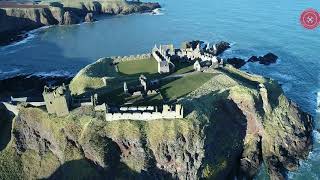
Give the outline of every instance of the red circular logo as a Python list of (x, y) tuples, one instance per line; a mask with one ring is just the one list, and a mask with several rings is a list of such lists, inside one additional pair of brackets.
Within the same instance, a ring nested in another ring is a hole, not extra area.
[(313, 29), (317, 27), (320, 22), (320, 18), (319, 14), (316, 10), (312, 9), (308, 9), (306, 10), (301, 14), (300, 21), (303, 26), (304, 27), (308, 29)]

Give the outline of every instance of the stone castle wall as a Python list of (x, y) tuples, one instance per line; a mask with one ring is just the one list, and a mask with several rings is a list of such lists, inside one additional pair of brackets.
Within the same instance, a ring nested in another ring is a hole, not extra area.
[(111, 121), (128, 119), (133, 120), (147, 121), (161, 119), (172, 119), (183, 118), (183, 114), (179, 113), (181, 112), (172, 111), (172, 112), (151, 112), (147, 112), (123, 113), (107, 113), (105, 114), (106, 118), (107, 121)]
[(147, 53), (143, 54), (134, 55), (126, 56), (114, 56), (110, 58), (112, 58), (114, 63), (124, 62), (127, 61), (131, 61), (138, 60), (147, 59), (151, 58), (151, 53)]
[[(184, 114), (182, 105), (177, 105), (175, 109), (176, 110), (170, 110), (170, 106), (166, 105), (163, 106), (167, 108), (161, 112), (157, 112), (157, 107), (151, 106), (126, 107), (121, 107), (119, 112), (116, 112), (112, 113), (107, 111), (107, 107), (105, 103), (104, 104), (95, 106), (95, 111), (105, 112), (105, 117), (106, 121), (125, 120), (132, 120), (147, 121), (161, 119), (177, 119), (184, 118)], [(135, 112), (126, 111), (129, 110), (140, 110)]]

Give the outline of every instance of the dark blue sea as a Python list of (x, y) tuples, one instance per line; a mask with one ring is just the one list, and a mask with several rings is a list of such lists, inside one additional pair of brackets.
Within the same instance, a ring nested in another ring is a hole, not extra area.
[[(163, 7), (156, 15), (146, 14), (140, 14), (125, 16), (103, 17), (96, 23), (67, 26), (46, 27), (29, 33), (29, 38), (17, 43), (0, 48), (0, 79), (22, 74), (48, 75), (73, 75), (81, 68), (101, 57), (117, 55), (126, 55), (149, 52), (155, 43), (174, 43), (177, 47), (184, 41), (198, 39), (213, 42), (223, 40), (232, 43), (232, 48), (225, 53), (223, 57), (233, 57), (248, 58), (253, 55), (263, 55), (271, 51), (279, 56), (279, 61), (275, 64), (268, 66), (256, 64), (248, 64), (242, 69), (278, 80), (282, 85), (286, 95), (293, 100), (306, 111), (314, 115), (316, 114), (316, 92), (320, 90), (320, 27), (314, 30), (308, 30), (302, 27), (299, 20), (302, 11), (308, 8), (313, 8), (320, 11), (320, 0), (283, 0), (279, 1), (245, 0), (224, 1), (212, 0), (187, 0), (183, 1), (171, 0), (159, 0)], [(289, 173), (289, 179), (320, 179), (320, 133), (314, 131), (314, 147), (307, 161), (301, 161), (301, 166), (297, 172)], [(315, 119), (315, 126), (319, 128), (320, 124)], [(257, 179), (264, 179), (264, 175), (260, 175)]]

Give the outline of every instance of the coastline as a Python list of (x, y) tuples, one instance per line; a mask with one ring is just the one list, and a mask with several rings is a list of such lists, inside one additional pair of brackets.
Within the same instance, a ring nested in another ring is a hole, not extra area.
[[(17, 5), (17, 7), (13, 6), (6, 7), (0, 3), (0, 26), (0, 47), (11, 45), (16, 42), (19, 42), (29, 37), (29, 33), (40, 28), (56, 25), (70, 25), (86, 23), (86, 22), (90, 23), (96, 21), (100, 17), (107, 16), (126, 15), (138, 13), (151, 13), (152, 11), (161, 7), (159, 3), (141, 2), (130, 2), (118, 0), (114, 6), (108, 9), (101, 9), (104, 4), (100, 3), (100, 10), (96, 4), (94, 4), (95, 8), (91, 9), (86, 7), (76, 8), (66, 6), (61, 2), (50, 3), (46, 6), (36, 4), (34, 7), (26, 7), (22, 4)], [(113, 3), (108, 4), (104, 6), (109, 6)], [(81, 1), (77, 2), (81, 4)], [(19, 6), (23, 6), (20, 9)]]

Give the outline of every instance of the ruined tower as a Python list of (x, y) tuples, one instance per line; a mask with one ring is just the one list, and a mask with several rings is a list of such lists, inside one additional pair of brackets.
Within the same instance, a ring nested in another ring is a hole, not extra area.
[(124, 94), (128, 94), (129, 93), (128, 90), (127, 83), (125, 81), (123, 85), (124, 93)]
[(145, 93), (148, 89), (147, 84), (147, 79), (144, 75), (140, 75), (139, 80), (144, 89)]
[(55, 114), (60, 117), (63, 116), (67, 115), (69, 114), (69, 110), (71, 103), (71, 94), (69, 88), (63, 84), (62, 86), (52, 87), (48, 87), (46, 86), (44, 87), (43, 96), (46, 106), (47, 110), (49, 114)]

